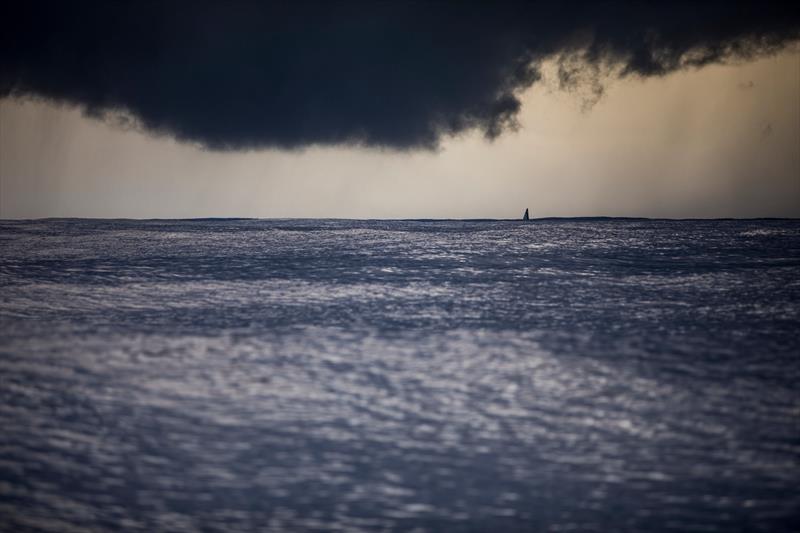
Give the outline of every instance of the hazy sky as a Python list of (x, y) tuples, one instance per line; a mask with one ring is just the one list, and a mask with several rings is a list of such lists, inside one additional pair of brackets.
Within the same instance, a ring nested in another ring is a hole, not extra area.
[(157, 3), (31, 2), (0, 4), (0, 20), (7, 21), (0, 35), (0, 217), (210, 217), (517, 218), (528, 206), (533, 216), (800, 217), (800, 12), (788, 3), (750, 0), (691, 2), (359, 2), (201, 2), (178, 0)]
[(68, 217), (204, 217), (208, 216), (393, 218), (398, 217), (514, 218), (529, 206), (533, 216), (757, 217), (762, 216), (800, 217), (800, 53), (796, 49), (752, 62), (674, 73), (663, 77), (606, 81), (606, 95), (590, 109), (585, 109), (586, 93), (560, 91), (553, 77), (555, 65), (544, 68), (545, 78), (521, 95), (520, 128), (489, 142), (477, 131), (445, 140), (438, 151), (398, 151), (345, 147), (315, 147), (292, 151), (212, 152), (163, 137), (153, 137), (82, 116), (75, 108), (31, 101), (0, 100), (0, 214), (4, 218)]

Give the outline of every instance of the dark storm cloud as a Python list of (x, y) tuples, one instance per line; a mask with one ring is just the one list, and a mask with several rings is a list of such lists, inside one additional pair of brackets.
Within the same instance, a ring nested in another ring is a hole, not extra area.
[[(435, 147), (440, 137), (477, 127), (492, 138), (513, 127), (520, 104), (516, 94), (539, 79), (537, 63), (547, 57), (559, 58), (561, 86), (572, 87), (584, 69), (596, 74), (599, 65), (614, 66), (619, 75), (653, 76), (736, 57), (752, 57), (779, 49), (799, 35), (797, 10), (782, 2), (638, 3), (541, 3), (402, 2), (238, 3), (159, 2), (127, 3), (105, 2), (21, 2), (1, 7), (0, 96), (32, 96), (81, 106), (88, 115), (125, 123), (133, 116), (140, 128), (217, 149), (244, 149), (270, 146), (288, 148), (317, 144), (353, 143), (402, 149)], [(603, 86), (593, 85), (589, 91), (600, 96)]]

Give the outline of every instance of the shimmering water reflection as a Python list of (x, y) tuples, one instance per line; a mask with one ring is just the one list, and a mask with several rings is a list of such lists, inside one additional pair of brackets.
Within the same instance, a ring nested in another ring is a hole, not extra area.
[(484, 221), (120, 221), (52, 220), (0, 223), (0, 530), (19, 531), (574, 531), (797, 530), (800, 505), (800, 398), (796, 386), (800, 373), (800, 221), (748, 221), (551, 220), (528, 223)]

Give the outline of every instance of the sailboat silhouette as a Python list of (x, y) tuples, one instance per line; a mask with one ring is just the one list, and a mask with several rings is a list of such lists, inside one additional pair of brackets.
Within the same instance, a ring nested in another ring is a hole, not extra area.
[(528, 221), (529, 219), (529, 212), (527, 207), (526, 209), (522, 219), (524, 221)]

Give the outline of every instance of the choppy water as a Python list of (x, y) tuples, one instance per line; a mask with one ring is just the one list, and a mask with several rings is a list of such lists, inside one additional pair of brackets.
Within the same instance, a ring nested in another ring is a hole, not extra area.
[(248, 220), (146, 221), (54, 220), (0, 223), (0, 529), (11, 531), (538, 531), (775, 531), (800, 529), (800, 221), (545, 220), (526, 224), (504, 221), (270, 221)]

